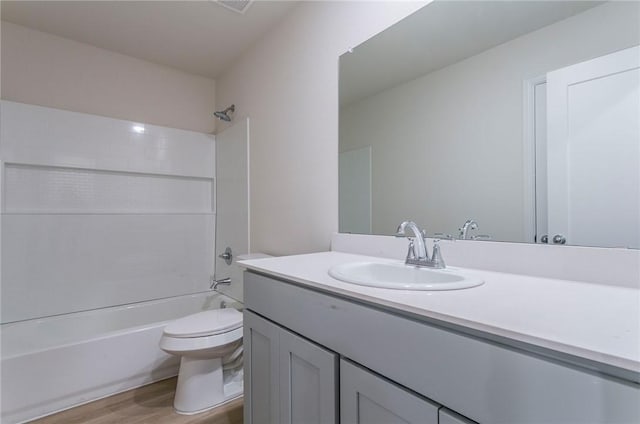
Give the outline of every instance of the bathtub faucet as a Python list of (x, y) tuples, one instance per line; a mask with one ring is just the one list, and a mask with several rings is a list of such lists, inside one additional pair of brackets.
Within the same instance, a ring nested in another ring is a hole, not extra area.
[(215, 280), (214, 277), (211, 277), (210, 282), (210, 289), (215, 290), (217, 290), (218, 285), (230, 285), (231, 283), (231, 278), (224, 278), (219, 280)]

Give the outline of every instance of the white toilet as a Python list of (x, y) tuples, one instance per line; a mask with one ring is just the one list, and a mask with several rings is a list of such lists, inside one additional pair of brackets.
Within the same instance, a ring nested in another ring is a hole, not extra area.
[(187, 415), (202, 412), (220, 405), (242, 395), (242, 349), (243, 317), (241, 312), (232, 308), (226, 308), (197, 313), (177, 320), (166, 326), (159, 347), (169, 354), (182, 356), (174, 402), (176, 412)]

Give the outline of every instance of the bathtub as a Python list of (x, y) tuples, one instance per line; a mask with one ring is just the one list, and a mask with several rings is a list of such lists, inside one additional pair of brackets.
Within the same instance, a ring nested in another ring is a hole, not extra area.
[(230, 304), (235, 303), (232, 299), (213, 291), (199, 294), (189, 295), (20, 322), (5, 324), (0, 327), (1, 349), (0, 389), (1, 393), (1, 422), (5, 424), (24, 422), (81, 404), (156, 381), (177, 375), (180, 358), (166, 354), (157, 346), (166, 322), (200, 311), (219, 308), (223, 302)]

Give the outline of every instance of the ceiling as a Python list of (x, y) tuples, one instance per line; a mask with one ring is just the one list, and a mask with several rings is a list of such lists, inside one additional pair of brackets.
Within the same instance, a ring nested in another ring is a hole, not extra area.
[(254, 1), (243, 15), (211, 1), (88, 1), (13, 1), (1, 0), (2, 20), (156, 63), (211, 78), (217, 78), (248, 49), (281, 21), (296, 5), (297, 1)]
[(467, 58), (535, 30), (567, 18), (603, 3), (602, 1), (579, 1), (575, 0), (557, 1), (453, 1), (439, 0), (429, 4), (418, 11), (342, 56), (340, 60), (340, 104), (344, 106), (405, 82), (409, 81)]

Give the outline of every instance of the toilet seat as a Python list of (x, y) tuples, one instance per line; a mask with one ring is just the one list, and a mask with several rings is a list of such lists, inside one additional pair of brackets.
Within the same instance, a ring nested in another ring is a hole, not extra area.
[(198, 338), (223, 334), (242, 327), (243, 317), (242, 313), (235, 309), (231, 308), (225, 308), (201, 312), (176, 320), (165, 327), (164, 331), (164, 335), (172, 338)]
[(216, 347), (226, 350), (231, 349), (232, 351), (236, 348), (232, 343), (241, 341), (243, 334), (243, 328), (241, 327), (225, 333), (215, 335), (199, 337), (175, 337), (163, 335), (160, 341), (160, 348), (169, 353), (176, 355), (188, 354), (198, 356), (201, 351), (205, 356), (215, 352)]
[(176, 320), (166, 326), (160, 341), (160, 348), (168, 353), (176, 355), (188, 355), (200, 357), (221, 354), (225, 354), (227, 350), (233, 350), (243, 337), (243, 314), (234, 308), (226, 308), (201, 312)]

